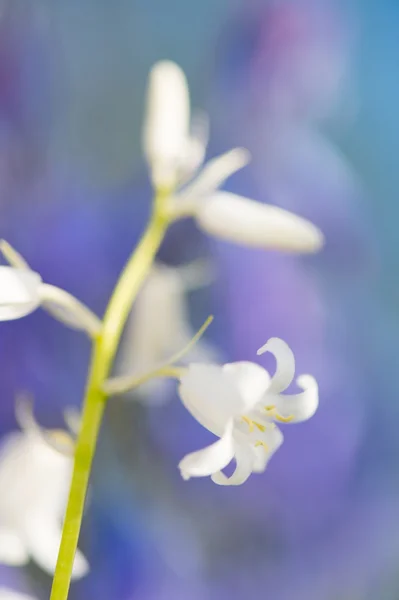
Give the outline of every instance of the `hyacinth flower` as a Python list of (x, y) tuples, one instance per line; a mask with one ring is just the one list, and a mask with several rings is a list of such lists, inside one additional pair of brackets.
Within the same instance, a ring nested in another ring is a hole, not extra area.
[[(69, 453), (62, 447), (61, 458), (69, 462), (74, 457), (72, 478), (52, 590), (51, 600), (67, 600), (72, 575), (85, 570), (85, 563), (77, 548), (91, 466), (107, 399), (111, 396), (139, 386), (157, 377), (177, 378), (180, 382), (180, 394), (184, 404), (195, 418), (220, 438), (215, 446), (185, 458), (179, 465), (183, 478), (210, 474), (218, 484), (241, 484), (253, 472), (264, 471), (270, 457), (282, 442), (282, 435), (276, 423), (297, 422), (311, 417), (318, 405), (317, 385), (309, 374), (296, 381), (304, 392), (290, 396), (281, 395), (294, 376), (293, 354), (281, 340), (271, 340), (261, 351), (271, 350), (279, 359), (276, 374), (272, 379), (259, 365), (248, 363), (220, 366), (214, 365), (180, 366), (176, 364), (192, 349), (209, 323), (210, 318), (185, 347), (162, 365), (151, 365), (150, 372), (112, 377), (112, 370), (125, 325), (135, 303), (140, 307), (139, 294), (151, 280), (155, 258), (169, 226), (178, 219), (192, 217), (202, 231), (220, 239), (265, 249), (277, 249), (298, 253), (317, 252), (323, 244), (323, 233), (309, 221), (281, 209), (218, 190), (226, 178), (248, 162), (248, 153), (242, 149), (234, 149), (202, 166), (206, 148), (208, 128), (205, 117), (194, 120), (190, 133), (190, 112), (188, 87), (183, 71), (174, 63), (163, 61), (154, 66), (149, 77), (148, 106), (144, 127), (143, 144), (154, 189), (152, 213), (146, 230), (127, 262), (114, 289), (102, 320), (66, 292), (45, 283), (16, 251), (3, 241), (1, 249), (10, 266), (3, 267), (0, 276), (6, 284), (0, 287), (0, 316), (3, 308), (3, 320), (23, 317), (41, 306), (67, 325), (86, 331), (92, 339), (93, 351), (81, 417), (70, 420), (78, 438)], [(54, 526), (48, 529), (51, 539), (46, 551), (36, 542), (34, 555), (31, 539), (35, 534), (30, 527), (29, 546), (23, 545), (50, 572), (54, 566), (53, 560), (59, 539)], [(184, 316), (182, 303), (174, 310), (167, 310), (164, 316), (178, 330)], [(39, 439), (56, 452), (60, 452), (58, 436), (41, 432)], [(26, 531), (19, 521), (11, 531), (20, 542), (26, 540)], [(221, 471), (234, 458), (237, 464), (236, 472), (230, 479)], [(218, 402), (220, 413), (209, 411), (213, 399)], [(168, 335), (179, 337), (179, 332), (167, 329)], [(150, 345), (150, 361), (157, 359)], [(41, 527), (46, 525), (38, 518)]]
[[(0, 499), (0, 562), (13, 566), (24, 565), (31, 559), (50, 575), (54, 572), (61, 536), (61, 525), (64, 513), (73, 466), (73, 440), (67, 431), (59, 430), (44, 430), (35, 421), (29, 405), (21, 400), (17, 404), (17, 419), (22, 430), (8, 434), (3, 440), (0, 450), (0, 483), (2, 492)], [(84, 556), (77, 550), (72, 574), (73, 578), (80, 578), (88, 572), (88, 565)]]
[[(295, 363), (293, 353), (287, 344), (278, 338), (272, 338), (259, 350), (258, 354), (268, 351), (274, 354), (277, 362), (276, 374), (271, 378), (266, 370), (257, 364), (249, 362), (237, 362), (222, 366), (194, 364), (190, 365), (180, 378), (179, 393), (184, 405), (197, 421), (221, 439), (208, 447), (188, 455), (180, 462), (179, 467), (183, 478), (210, 476), (214, 482), (220, 485), (239, 485), (245, 482), (252, 472), (260, 473), (265, 470), (270, 459), (283, 442), (283, 435), (276, 423), (298, 423), (306, 420), (313, 416), (318, 406), (318, 388), (315, 379), (309, 375), (302, 375), (297, 378), (297, 384), (303, 391), (297, 394), (287, 395), (280, 394), (292, 383), (295, 369)], [(228, 477), (222, 472), (234, 458), (236, 465), (235, 471)]]
[(90, 310), (69, 293), (55, 286), (44, 283), (39, 274), (32, 270), (20, 254), (5, 241), (0, 240), (0, 251), (11, 266), (0, 266), (0, 321), (19, 319), (33, 312), (38, 308), (42, 307), (59, 320), (71, 327), (84, 330), (93, 337), (98, 334), (100, 327), (100, 321)]

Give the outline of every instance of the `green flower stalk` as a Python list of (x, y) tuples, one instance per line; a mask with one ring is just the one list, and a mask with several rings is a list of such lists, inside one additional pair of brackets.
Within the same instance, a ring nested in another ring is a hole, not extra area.
[(94, 342), (91, 365), (83, 407), (81, 427), (76, 445), (73, 475), (64, 524), (62, 537), (50, 600), (67, 600), (74, 559), (78, 541), (91, 468), (106, 402), (106, 394), (104, 390), (104, 384), (110, 373), (123, 329), (133, 303), (151, 267), (169, 224), (168, 220), (163, 213), (163, 204), (164, 194), (159, 194), (154, 203), (154, 211), (146, 231), (123, 271), (112, 295), (105, 313), (100, 333)]

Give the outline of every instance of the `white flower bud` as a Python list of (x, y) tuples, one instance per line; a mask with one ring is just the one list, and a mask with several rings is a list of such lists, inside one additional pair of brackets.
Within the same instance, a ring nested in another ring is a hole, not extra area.
[(197, 205), (194, 217), (199, 227), (209, 234), (229, 241), (253, 247), (268, 248), (292, 252), (309, 253), (318, 251), (323, 244), (323, 235), (317, 227), (307, 220), (281, 208), (264, 204), (227, 192), (217, 192)]
[(147, 100), (147, 110), (143, 133), (143, 144), (144, 152), (151, 168), (154, 185), (166, 187), (173, 186), (177, 183), (177, 179), (183, 153), (187, 147), (189, 136), (190, 108), (188, 87), (184, 73), (178, 65), (170, 61), (162, 61), (155, 64), (150, 73)]

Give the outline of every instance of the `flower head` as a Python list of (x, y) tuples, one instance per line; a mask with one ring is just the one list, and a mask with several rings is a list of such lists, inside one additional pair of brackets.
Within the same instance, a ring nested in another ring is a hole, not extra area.
[(192, 216), (200, 228), (208, 234), (237, 243), (264, 248), (274, 248), (287, 251), (305, 253), (318, 251), (323, 244), (323, 235), (317, 227), (305, 219), (275, 206), (268, 206), (243, 197), (218, 191), (228, 177), (246, 165), (250, 158), (248, 151), (242, 148), (235, 148), (211, 160), (199, 171), (205, 156), (208, 137), (208, 123), (204, 116), (194, 119), (190, 132), (189, 90), (183, 71), (173, 62), (163, 61), (155, 64), (150, 74), (147, 111), (143, 138), (144, 152), (149, 164), (155, 189), (169, 193), (168, 210), (174, 219)]
[[(61, 536), (61, 525), (64, 514), (73, 465), (71, 453), (63, 450), (74, 448), (70, 437), (65, 431), (41, 431), (38, 425), (30, 424), (25, 412), (21, 419), (24, 430), (11, 433), (4, 438), (0, 451), (0, 487), (2, 491), (0, 498), (0, 562), (11, 565), (25, 565), (31, 557), (42, 569), (50, 574), (54, 573)], [(85, 557), (78, 551), (75, 557), (73, 576), (77, 578), (86, 574), (88, 567)]]
[[(297, 378), (296, 382), (303, 391), (297, 394), (289, 395), (280, 394), (292, 383), (295, 370), (294, 356), (287, 344), (278, 338), (272, 338), (257, 352), (262, 353), (267, 351), (273, 353), (277, 362), (276, 371), (272, 379), (264, 368), (252, 362), (237, 362), (222, 366), (198, 364), (191, 364), (181, 377), (179, 392), (182, 402), (196, 420), (220, 439), (208, 447), (188, 455), (181, 460), (179, 467), (183, 478), (203, 476), (211, 476), (214, 482), (221, 485), (239, 485), (246, 481), (252, 472), (263, 472), (271, 457), (283, 442), (283, 435), (275, 422), (295, 423), (309, 419), (316, 411), (318, 404), (318, 390), (316, 380), (311, 375), (303, 375)], [(222, 471), (235, 458), (236, 466), (234, 473), (228, 478)]]
[(0, 321), (17, 319), (25, 316), (33, 312), (40, 306), (46, 310), (58, 320), (71, 327), (85, 330), (90, 336), (96, 336), (101, 326), (99, 319), (85, 306), (69, 293), (55, 286), (43, 283), (41, 276), (30, 268), (24, 259), (4, 240), (0, 240), (0, 251), (11, 266), (0, 266)]

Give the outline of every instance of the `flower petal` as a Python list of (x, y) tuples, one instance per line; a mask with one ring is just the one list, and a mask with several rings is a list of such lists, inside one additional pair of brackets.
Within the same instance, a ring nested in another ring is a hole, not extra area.
[(125, 340), (122, 345), (121, 352), (121, 370), (126, 373), (142, 373), (150, 370), (166, 360), (174, 353), (186, 345), (192, 336), (189, 320), (188, 308), (182, 280), (177, 269), (160, 264), (154, 264), (134, 306), (127, 325)]
[(180, 165), (180, 160), (187, 143), (189, 126), (190, 114), (189, 92), (187, 82), (184, 73), (178, 65), (170, 61), (160, 61), (154, 65), (150, 73), (147, 100), (147, 111), (143, 134), (143, 144), (144, 152), (151, 167), (154, 185), (168, 187), (176, 184), (177, 170)]
[(86, 331), (90, 336), (94, 337), (99, 334), (102, 326), (101, 320), (86, 306), (71, 294), (62, 289), (52, 285), (46, 284), (42, 284), (40, 291), (42, 303), (42, 307), (55, 318), (70, 327), (81, 330)]
[(236, 445), (235, 459), (236, 461), (236, 468), (232, 475), (228, 478), (221, 470), (212, 475), (212, 481), (218, 485), (241, 485), (247, 480), (253, 471), (254, 459), (254, 454), (251, 447), (242, 445)]
[(319, 229), (310, 222), (305, 219), (278, 207), (264, 204), (227, 192), (217, 192), (202, 203), (198, 204), (195, 216), (198, 226), (210, 235), (244, 245), (262, 248), (269, 248), (293, 252), (306, 253), (318, 251), (323, 244), (323, 236)]
[(194, 363), (189, 365), (182, 376), (179, 388), (179, 395), (185, 407), (199, 423), (216, 435), (221, 437), (228, 422), (235, 416), (242, 414), (244, 407), (244, 403), (240, 393), (232, 378), (228, 376), (220, 366)]
[[(54, 573), (60, 544), (61, 538), (61, 531), (60, 526), (45, 514), (39, 512), (35, 512), (26, 516), (24, 531), (27, 547), (34, 561), (46, 572), (52, 575)], [(74, 579), (80, 578), (87, 574), (89, 568), (87, 560), (79, 550), (76, 551), (72, 575)]]
[(34, 596), (27, 595), (18, 591), (3, 587), (0, 587), (0, 600), (35, 600)]
[(26, 564), (29, 560), (29, 556), (24, 544), (18, 534), (11, 529), (1, 528), (0, 531), (0, 562), (12, 566), (20, 566)]
[(40, 303), (40, 295), (41, 279), (39, 275), (33, 271), (5, 266), (0, 266), (0, 320), (11, 320), (20, 318), (36, 310)]
[(251, 410), (261, 401), (262, 397), (266, 392), (270, 383), (270, 378), (268, 372), (261, 366), (248, 361), (242, 361), (240, 362), (230, 363), (223, 366), (224, 371), (234, 383), (237, 387), (244, 401), (245, 405), (243, 408), (245, 412)]
[(234, 443), (232, 434), (233, 428), (233, 421), (229, 421), (223, 435), (218, 441), (203, 449), (185, 456), (179, 463), (179, 467), (182, 477), (186, 480), (192, 477), (197, 477), (208, 476), (213, 474), (227, 466), (234, 456)]
[(197, 204), (201, 203), (205, 196), (215, 192), (225, 181), (229, 177), (234, 173), (245, 166), (250, 161), (250, 154), (245, 148), (235, 148), (215, 158), (214, 158), (207, 163), (194, 181), (183, 189), (175, 198), (175, 211), (178, 215), (179, 212), (188, 213), (197, 209)]
[(2, 239), (0, 242), (0, 251), (3, 255), (6, 260), (9, 264), (11, 266), (17, 269), (30, 270), (29, 264), (25, 260), (20, 253), (17, 252), (6, 240)]
[(298, 394), (286, 395), (279, 395), (274, 399), (274, 403), (279, 414), (285, 417), (294, 417), (289, 421), (295, 423), (305, 421), (314, 415), (318, 407), (319, 402), (318, 389), (318, 384), (314, 377), (310, 375), (302, 375), (297, 378), (296, 382), (304, 391)]
[(203, 163), (205, 157), (209, 136), (209, 119), (206, 113), (197, 110), (191, 119), (190, 134), (187, 140), (183, 156), (181, 158), (181, 171), (179, 179), (180, 186), (193, 177)]
[(268, 463), (275, 452), (277, 451), (284, 441), (284, 437), (280, 429), (277, 426), (269, 429), (262, 436), (262, 441), (265, 443), (254, 447), (254, 451), (255, 455), (253, 467), (253, 472), (260, 473), (265, 471)]
[(261, 355), (267, 352), (269, 352), (273, 354), (276, 360), (276, 370), (271, 380), (268, 393), (272, 394), (273, 393), (278, 394), (289, 386), (294, 378), (295, 370), (295, 357), (289, 345), (280, 338), (270, 338), (264, 346), (263, 346), (257, 351), (257, 355)]

